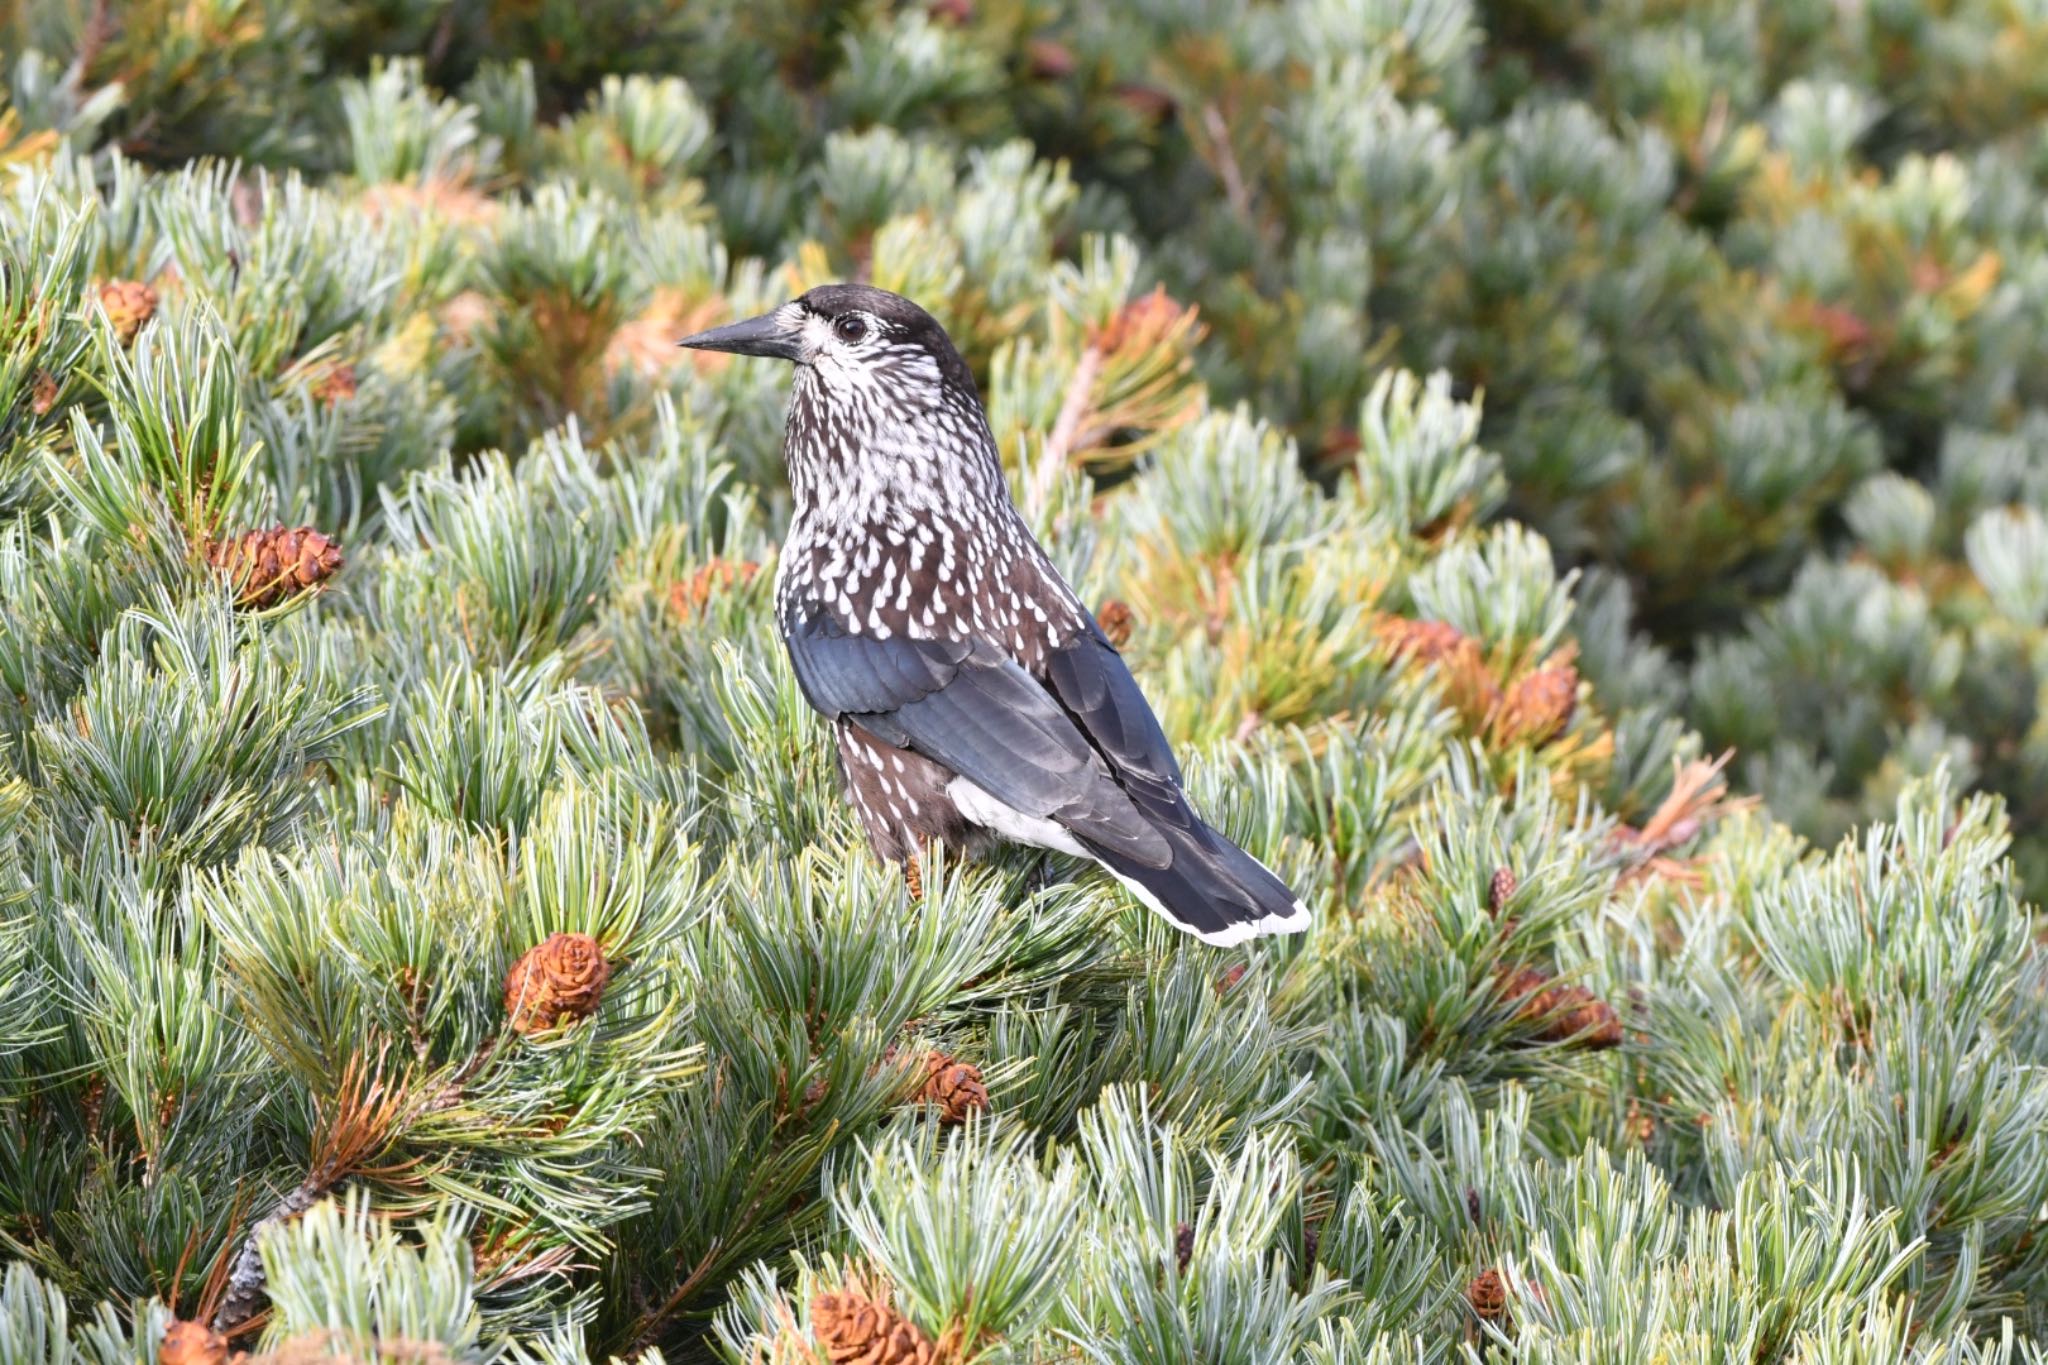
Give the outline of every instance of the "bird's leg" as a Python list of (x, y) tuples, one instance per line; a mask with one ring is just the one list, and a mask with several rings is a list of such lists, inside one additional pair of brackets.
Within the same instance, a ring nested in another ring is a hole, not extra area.
[(1067, 879), (1060, 876), (1049, 852), (1040, 850), (1026, 881), (1026, 896), (1035, 896)]

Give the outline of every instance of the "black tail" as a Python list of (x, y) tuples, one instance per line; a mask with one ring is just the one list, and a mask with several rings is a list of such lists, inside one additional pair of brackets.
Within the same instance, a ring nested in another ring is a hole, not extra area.
[(1150, 907), (1179, 929), (1212, 944), (1232, 945), (1260, 935), (1301, 933), (1311, 918), (1307, 906), (1264, 865), (1194, 815), (1183, 800), (1172, 816), (1154, 825), (1165, 840), (1170, 856), (1165, 866), (1151, 866), (1084, 840), (1083, 847)]

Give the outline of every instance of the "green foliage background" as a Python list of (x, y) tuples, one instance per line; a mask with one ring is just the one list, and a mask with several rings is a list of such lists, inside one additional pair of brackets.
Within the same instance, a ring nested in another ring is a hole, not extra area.
[[(2048, 878), (2048, 12), (2027, 0), (1549, 3), (1459, 0), (811, 5), (773, 0), (13, 0), (0, 40), (0, 1011), (0, 1359), (149, 1359), (169, 1318), (211, 1315), (245, 1247), (268, 1291), (263, 1347), (483, 1359), (812, 1358), (811, 1299), (859, 1262), (922, 1331), (965, 1357), (1129, 1360), (2038, 1360), (2048, 1315), (2048, 971), (2030, 898)], [(1187, 756), (1199, 800), (1317, 907), (1310, 936), (1226, 953), (1176, 938), (1091, 874), (1044, 888), (1029, 855), (930, 870), (920, 899), (866, 856), (766, 617), (766, 588), (786, 507), (776, 367), (679, 356), (675, 336), (854, 274), (926, 302), (974, 363), (1025, 512), (1089, 600), (1129, 606), (1131, 663)], [(528, 947), (569, 931), (595, 935), (615, 969), (596, 1018), (529, 1037), (507, 1029), (501, 983)], [(206, 562), (210, 542), (277, 522), (337, 537), (349, 562), (321, 593), (255, 611)], [(991, 1112), (953, 1129), (910, 1100), (928, 1050), (980, 1066)], [(1598, 1050), (1509, 986), (1534, 969), (1610, 1004), (1624, 1042)], [(1508, 1311), (1482, 1321), (1472, 1287), (1493, 1269)]]

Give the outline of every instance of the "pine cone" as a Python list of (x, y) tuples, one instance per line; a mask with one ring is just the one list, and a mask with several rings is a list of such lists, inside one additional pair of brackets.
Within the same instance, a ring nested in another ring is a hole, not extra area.
[(1483, 1321), (1499, 1324), (1506, 1322), (1508, 1297), (1506, 1285), (1497, 1269), (1489, 1267), (1469, 1282), (1465, 1291), (1465, 1298), (1475, 1316)]
[(235, 585), (237, 605), (258, 609), (270, 606), (324, 582), (342, 567), (344, 559), (338, 542), (309, 527), (289, 528), (278, 526), (266, 530), (254, 529), (207, 545), (206, 559)]
[(1500, 976), (1504, 996), (1516, 1004), (1515, 1017), (1536, 1026), (1536, 1035), (1547, 1042), (1571, 1042), (1583, 1048), (1602, 1050), (1619, 1046), (1623, 1039), (1619, 1017), (1609, 1005), (1581, 986), (1556, 984), (1552, 975), (1531, 967), (1502, 969)]
[(902, 865), (903, 878), (909, 897), (914, 900), (922, 900), (924, 896), (924, 886), (920, 861), (913, 856), (906, 859)]
[(223, 1365), (228, 1356), (228, 1342), (224, 1336), (195, 1321), (174, 1320), (167, 1328), (158, 1349), (158, 1365)]
[(311, 397), (329, 408), (357, 396), (358, 390), (357, 374), (353, 366), (345, 363), (336, 365), (322, 372), (310, 385)]
[(1503, 743), (1523, 743), (1540, 746), (1553, 738), (1567, 726), (1576, 708), (1579, 676), (1571, 664), (1566, 662), (1537, 669), (1523, 676), (1510, 685), (1501, 701), (1496, 721), (1497, 732)]
[(934, 1344), (917, 1325), (891, 1307), (886, 1291), (874, 1296), (857, 1277), (851, 1277), (842, 1289), (818, 1293), (811, 1302), (811, 1327), (832, 1365), (933, 1365), (939, 1356)]
[(939, 1110), (941, 1123), (963, 1123), (971, 1111), (986, 1111), (989, 1107), (987, 1092), (978, 1068), (937, 1051), (931, 1051), (927, 1058), (927, 1074), (918, 1095), (920, 1101)]
[(1518, 888), (1518, 877), (1511, 868), (1502, 867), (1495, 870), (1490, 880), (1488, 894), (1488, 909), (1496, 916)]
[(158, 305), (158, 294), (148, 284), (130, 280), (115, 280), (102, 284), (98, 290), (98, 299), (113, 325), (123, 347), (131, 345), (142, 327), (154, 314)]
[(678, 615), (686, 619), (703, 611), (715, 590), (750, 584), (760, 572), (760, 565), (752, 560), (736, 561), (714, 558), (699, 568), (686, 580), (672, 585), (669, 595), (671, 605)]
[(515, 1031), (525, 1034), (589, 1016), (596, 1011), (612, 969), (595, 938), (583, 933), (556, 933), (521, 956), (506, 977), (503, 1002)]
[(1595, 1050), (1605, 1050), (1620, 1046), (1623, 1040), (1623, 1030), (1617, 1013), (1611, 1006), (1582, 987), (1568, 986), (1562, 990), (1570, 1008), (1558, 1030), (1563, 1037), (1575, 1039), (1579, 1046)]
[(1126, 83), (1115, 87), (1111, 93), (1114, 98), (1142, 121), (1151, 124), (1159, 124), (1172, 117), (1175, 111), (1175, 102), (1170, 94), (1156, 87), (1137, 83)]
[(1026, 43), (1027, 68), (1034, 77), (1047, 80), (1057, 80), (1072, 74), (1078, 65), (1072, 50), (1056, 40), (1037, 38)]
[(1193, 1227), (1189, 1223), (1181, 1222), (1175, 1226), (1175, 1251), (1177, 1267), (1181, 1273), (1185, 1273), (1191, 1260), (1194, 1248), (1195, 1234)]
[(47, 371), (38, 369), (32, 378), (30, 409), (35, 416), (46, 416), (55, 405), (59, 395), (58, 381)]
[(1130, 639), (1135, 623), (1134, 613), (1128, 604), (1119, 599), (1109, 599), (1102, 604), (1097, 613), (1098, 625), (1113, 647), (1121, 650)]

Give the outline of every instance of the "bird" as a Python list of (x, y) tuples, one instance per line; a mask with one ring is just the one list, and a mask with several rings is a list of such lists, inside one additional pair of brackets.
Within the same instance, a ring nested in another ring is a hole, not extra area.
[(786, 415), (784, 455), (794, 508), (775, 576), (774, 615), (803, 697), (833, 728), (847, 789), (874, 855), (912, 870), (927, 844), (974, 854), (1002, 841), (1093, 860), (1177, 929), (1217, 946), (1307, 929), (1311, 912), (1276, 874), (1195, 814), (1164, 731), (1121, 655), (1035, 538), (1014, 503), (973, 374), (942, 326), (913, 300), (863, 283), (818, 285), (763, 314), (684, 337), (681, 347), (793, 362), (796, 371)]

